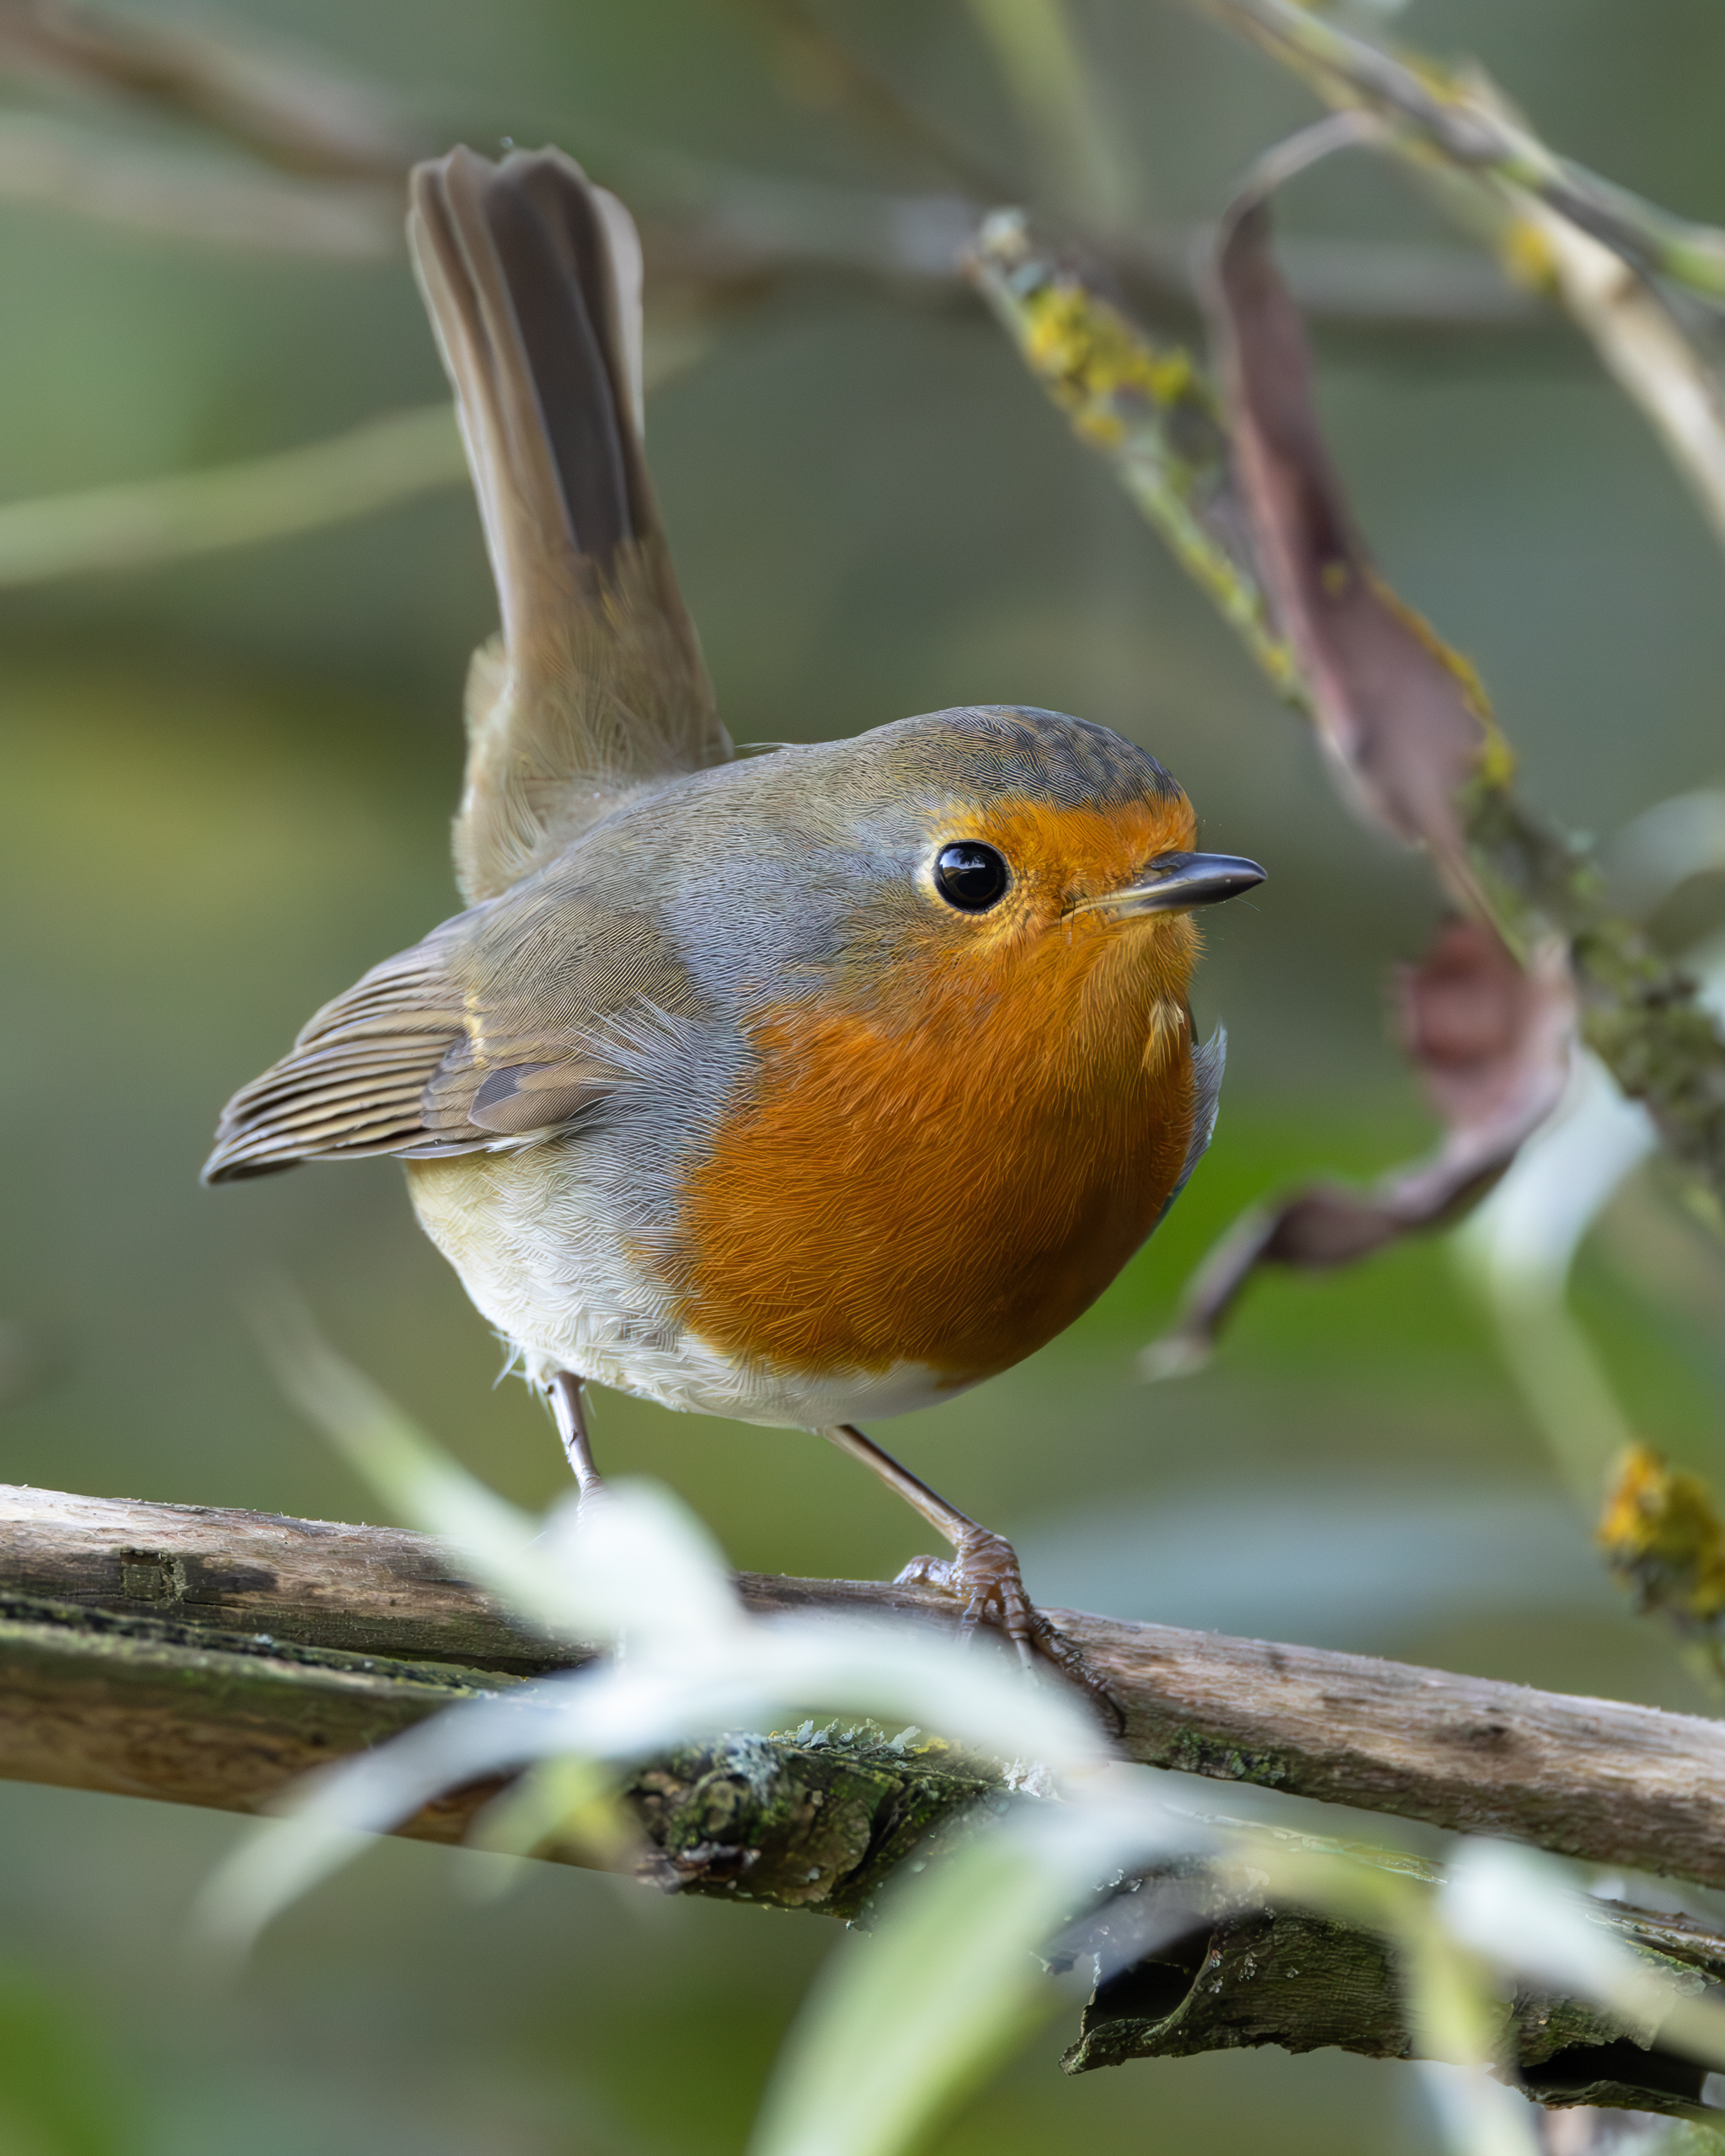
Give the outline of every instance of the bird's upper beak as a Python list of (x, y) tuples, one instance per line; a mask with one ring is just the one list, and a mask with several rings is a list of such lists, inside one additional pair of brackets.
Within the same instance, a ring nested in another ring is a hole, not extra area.
[(1075, 910), (1101, 910), (1122, 921), (1159, 912), (1183, 912), (1235, 897), (1266, 881), (1266, 873), (1259, 864), (1243, 857), (1216, 854), (1173, 851), (1151, 862), (1142, 878), (1123, 889), (1083, 901)]

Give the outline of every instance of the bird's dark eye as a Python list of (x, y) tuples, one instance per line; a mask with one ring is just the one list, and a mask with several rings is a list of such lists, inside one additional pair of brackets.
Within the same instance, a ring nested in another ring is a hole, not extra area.
[(991, 846), (972, 841), (947, 845), (937, 857), (933, 877), (942, 896), (955, 907), (967, 911), (980, 911), (993, 906), (1005, 894), (1010, 881), (1010, 871), (1004, 857)]

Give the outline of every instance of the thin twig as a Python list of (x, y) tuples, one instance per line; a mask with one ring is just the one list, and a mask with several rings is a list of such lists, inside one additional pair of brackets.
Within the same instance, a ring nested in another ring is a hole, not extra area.
[(256, 37), (79, 4), (79, 0), (0, 0), (0, 70), (49, 75), (84, 87), (120, 93), (140, 104), (200, 122), (268, 161), (304, 173), (344, 179), (400, 178), (414, 154), (414, 146), (383, 94), (330, 67), (313, 64)]
[(820, 21), (804, 0), (732, 0), (738, 13), (757, 25), (768, 40), (778, 64), (779, 81), (788, 96), (808, 107), (846, 114), (880, 140), (943, 172), (966, 193), (981, 200), (998, 199), (1012, 190), (1004, 185), (1001, 173), (921, 113), (881, 71), (862, 58)]
[(1418, 70), (1294, 0), (1194, 0), (1194, 4), (1234, 26), (1308, 81), (1331, 103), (1365, 105), (1395, 131), (1450, 165), (1532, 195), (1642, 269), (1688, 286), (1712, 300), (1725, 300), (1725, 232), (1668, 213), (1551, 150), (1504, 113), (1471, 93), (1461, 80), (1424, 62)]
[(308, 179), (263, 171), (227, 153), (163, 149), (89, 125), (77, 125), (38, 113), (0, 113), (0, 198), (78, 216), (156, 237), (246, 251), (363, 263), (386, 259), (400, 248), (403, 211), (399, 184)]
[(0, 504), (0, 588), (26, 586), (72, 574), (144, 568), (238, 545), (278, 538), (375, 514), (461, 482), (467, 472), (451, 408), (441, 404), (366, 422), (341, 436), (251, 461), (114, 487)]

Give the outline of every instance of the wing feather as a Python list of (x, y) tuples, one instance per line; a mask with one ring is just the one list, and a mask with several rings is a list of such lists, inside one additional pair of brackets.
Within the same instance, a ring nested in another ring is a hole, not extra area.
[(275, 1171), (307, 1159), (357, 1159), (383, 1154), (421, 1160), (532, 1142), (560, 1129), (590, 1127), (593, 1112), (630, 1080), (626, 1038), (611, 1039), (649, 984), (683, 1001), (687, 990), (644, 922), (629, 937), (614, 915), (607, 934), (575, 913), (563, 919), (565, 948), (547, 942), (558, 909), (542, 892), (526, 901), (514, 897), (446, 922), (422, 944), (384, 962), (312, 1017), (286, 1056), (237, 1094), (223, 1113), (204, 1178), (211, 1184)]
[(420, 1098), (451, 1049), (466, 1038), (462, 1000), (454, 982), (438, 965), (430, 944), (385, 961), (311, 1018), (288, 1054), (234, 1097), (223, 1112), (203, 1179), (211, 1184), (276, 1171), (308, 1157), (354, 1158), (398, 1150), (425, 1135)]

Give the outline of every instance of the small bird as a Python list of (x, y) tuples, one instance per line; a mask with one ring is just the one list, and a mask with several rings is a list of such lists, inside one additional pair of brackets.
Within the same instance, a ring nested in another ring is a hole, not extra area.
[(1013, 1364), (1060, 1333), (1109, 1283), (1184, 1187), (1213, 1131), (1225, 1043), (1194, 1047), (1187, 989), (1199, 945), (1190, 913), (1263, 882), (1255, 862), (1197, 851), (1192, 804), (1151, 755), (1104, 727), (1035, 707), (966, 706), (756, 758), (734, 755), (675, 580), (642, 452), (640, 250), (628, 213), (560, 152), (511, 152), (498, 165), (461, 147), (412, 174), (410, 249), (457, 402), (500, 604), (501, 632), (473, 657), (467, 691), (467, 765), (453, 845), (464, 910), (317, 1012), (285, 1057), (228, 1103), (204, 1179), (225, 1183), (313, 1160), (402, 1159), (418, 1218), (549, 1403), (584, 1497), (598, 1489), (581, 1388), (594, 1380), (681, 1409), (817, 1431), (868, 1465), (953, 1545), (952, 1560), (919, 1559), (900, 1577), (958, 1595), (964, 1616), (1071, 1668), (1074, 1654), (1028, 1598), (1011, 1545), (948, 1503), (862, 1433), (857, 1421), (936, 1403)]

